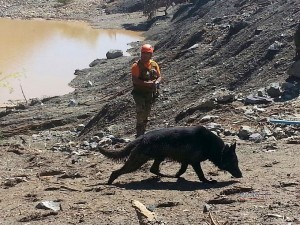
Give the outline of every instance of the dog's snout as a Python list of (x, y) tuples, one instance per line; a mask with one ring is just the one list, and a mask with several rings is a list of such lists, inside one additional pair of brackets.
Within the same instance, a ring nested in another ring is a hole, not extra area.
[(231, 175), (236, 178), (242, 178), (243, 177), (241, 171), (239, 170), (235, 170), (231, 172)]
[(237, 171), (233, 176), (237, 178), (242, 178), (243, 177), (241, 172), (239, 171)]
[(238, 178), (242, 178), (243, 177), (242, 174), (240, 174), (234, 177)]

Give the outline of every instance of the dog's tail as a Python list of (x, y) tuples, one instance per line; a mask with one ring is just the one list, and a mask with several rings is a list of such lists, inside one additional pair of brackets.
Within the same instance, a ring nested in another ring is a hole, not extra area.
[(119, 151), (108, 150), (103, 148), (99, 146), (98, 149), (100, 153), (109, 158), (115, 160), (120, 160), (125, 158), (129, 156), (133, 148), (134, 149), (136, 147), (137, 143), (133, 142), (130, 142), (125, 148)]

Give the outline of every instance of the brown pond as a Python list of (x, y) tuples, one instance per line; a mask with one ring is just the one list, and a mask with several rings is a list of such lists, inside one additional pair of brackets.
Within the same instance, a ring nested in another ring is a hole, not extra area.
[(22, 91), (27, 99), (66, 94), (73, 90), (67, 85), (74, 77), (74, 70), (87, 68), (90, 62), (98, 58), (105, 58), (106, 52), (111, 49), (121, 49), (126, 56), (126, 50), (129, 48), (128, 43), (143, 39), (140, 33), (122, 30), (102, 30), (94, 29), (84, 22), (55, 21), (45, 20), (15, 20), (0, 18), (0, 103), (8, 102), (10, 100), (24, 99)]

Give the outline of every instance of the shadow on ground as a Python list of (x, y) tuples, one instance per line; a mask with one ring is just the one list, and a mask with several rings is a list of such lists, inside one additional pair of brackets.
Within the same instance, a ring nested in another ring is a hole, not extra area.
[(192, 191), (202, 189), (211, 189), (222, 188), (239, 182), (233, 181), (219, 182), (212, 184), (208, 184), (197, 181), (189, 181), (183, 178), (179, 178), (176, 182), (171, 182), (167, 181), (167, 182), (162, 181), (157, 177), (152, 178), (154, 177), (140, 181), (136, 181), (129, 183), (122, 184), (118, 183), (114, 184), (116, 186), (120, 188), (124, 188), (130, 190), (171, 190), (188, 191)]

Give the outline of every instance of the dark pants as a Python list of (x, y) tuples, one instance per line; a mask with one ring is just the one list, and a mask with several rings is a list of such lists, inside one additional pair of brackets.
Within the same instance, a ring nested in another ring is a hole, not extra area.
[(132, 93), (136, 106), (136, 137), (137, 137), (144, 134), (146, 129), (146, 127), (150, 113), (153, 101), (153, 96), (152, 92), (148, 92), (142, 93), (144, 92), (138, 92), (134, 90), (133, 89)]

